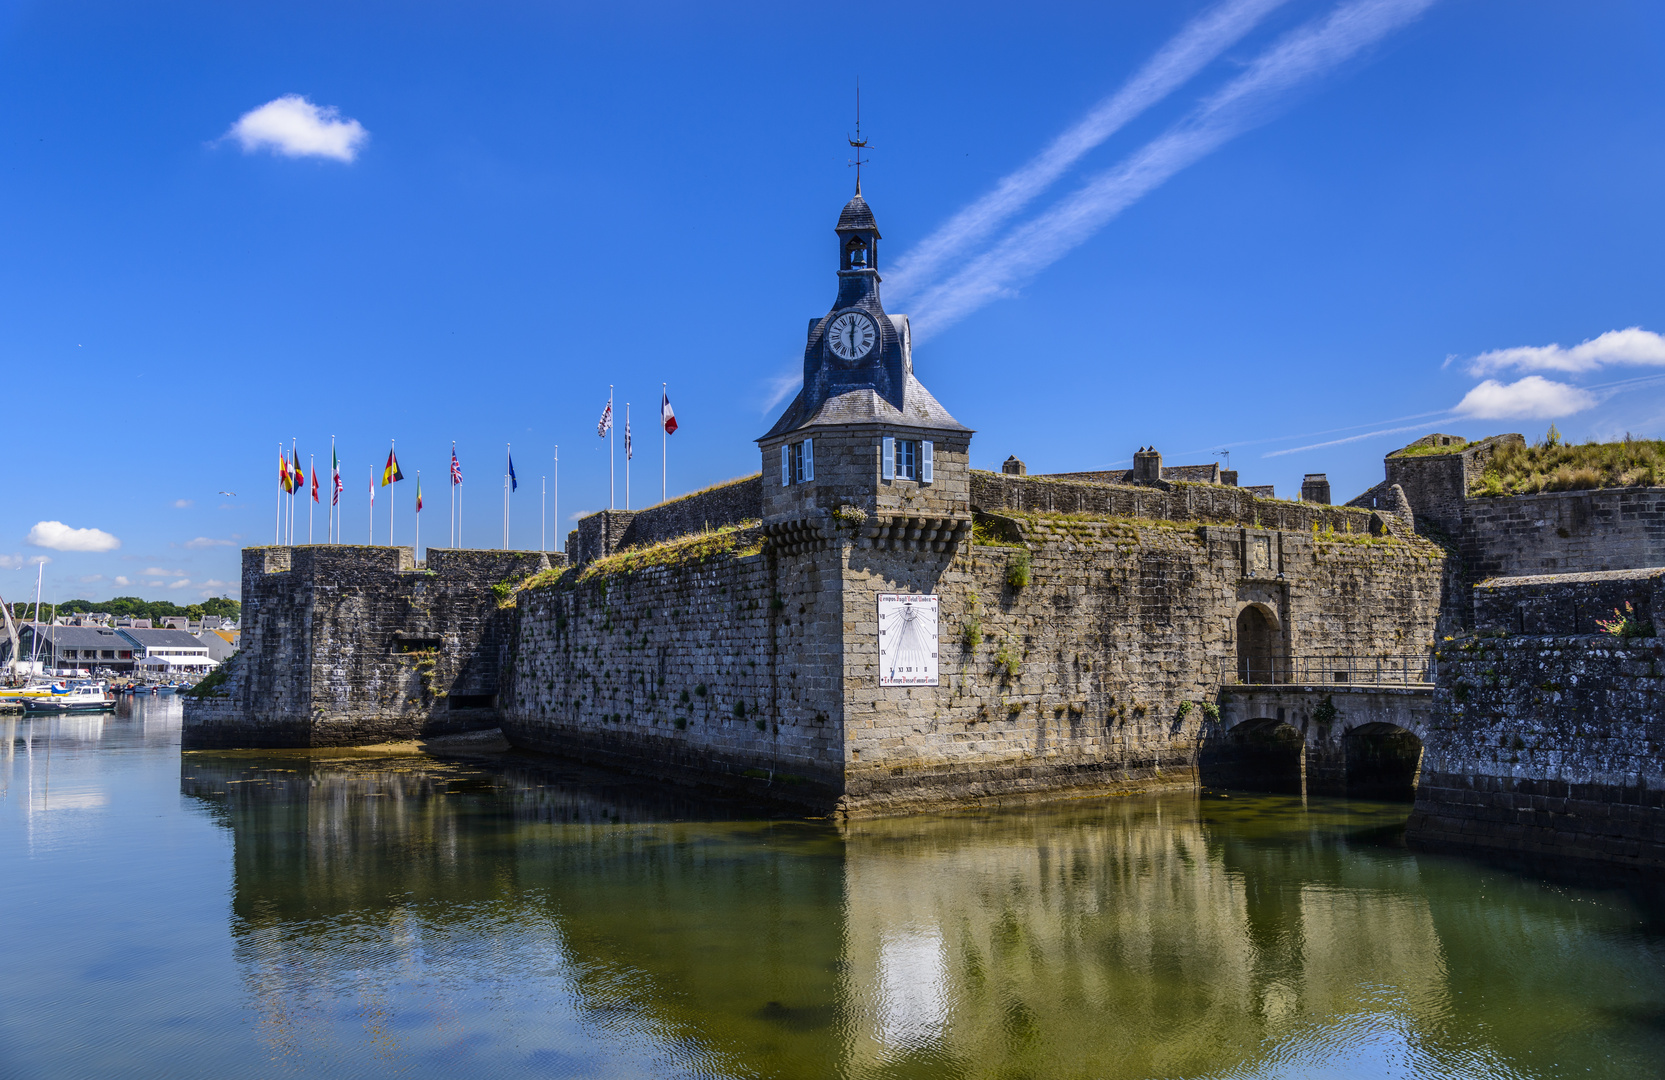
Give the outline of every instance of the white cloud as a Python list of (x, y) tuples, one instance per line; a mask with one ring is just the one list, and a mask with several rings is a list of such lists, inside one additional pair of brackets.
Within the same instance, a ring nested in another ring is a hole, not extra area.
[(120, 546), (120, 541), (111, 534), (95, 528), (72, 528), (59, 521), (41, 521), (33, 527), (26, 538), (26, 542), (32, 545), (62, 551), (91, 552), (101, 552), (113, 550)]
[(204, 588), (210, 590), (218, 588), (224, 588), (231, 587), (234, 583), (215, 579), (207, 579), (200, 583)]
[(186, 572), (182, 570), (151, 567), (142, 571), (143, 575), (157, 577), (176, 577), (183, 576)]
[(114, 584), (118, 586), (127, 586), (131, 584), (131, 580), (124, 576), (118, 576), (114, 578)]
[(96, 574), (92, 575), (79, 577), (79, 583), (88, 584), (103, 581), (105, 576), (101, 574)]
[(1643, 365), (1648, 366), (1665, 366), (1665, 337), (1636, 327), (1621, 330), (1612, 330), (1567, 349), (1557, 344), (1508, 348), (1481, 353), (1471, 361), (1469, 369), (1475, 376), (1512, 369), (1578, 373), (1592, 371), (1607, 366)]
[(1585, 410), (1599, 403), (1597, 397), (1586, 390), (1533, 375), (1508, 384), (1488, 379), (1472, 389), (1454, 409), (1456, 414), (1480, 419), (1518, 418), (1555, 418)]
[(185, 499), (177, 499), (172, 503), (173, 507), (181, 509), (188, 508), (194, 505), (193, 500)]
[(370, 134), (356, 120), (339, 118), (338, 108), (316, 106), (301, 95), (287, 94), (242, 115), (232, 126), (226, 136), (236, 139), (247, 154), (264, 149), (289, 157), (318, 156), (351, 163)]
[(198, 537), (186, 542), (183, 546), (187, 548), (197, 549), (224, 546), (235, 546), (235, 540)]
[(26, 561), (27, 565), (32, 566), (44, 565), (53, 562), (52, 558), (48, 556), (38, 555), (29, 557)]
[(19, 568), (24, 565), (22, 556), (19, 554), (8, 555), (0, 554), (0, 569), (14, 569)]
[(171, 589), (176, 589), (188, 587), (193, 583), (187, 579), (182, 579), (173, 582), (167, 586)]

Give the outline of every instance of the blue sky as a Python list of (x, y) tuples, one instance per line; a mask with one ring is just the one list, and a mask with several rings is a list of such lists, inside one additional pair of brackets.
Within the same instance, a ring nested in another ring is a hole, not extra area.
[[(882, 226), (886, 306), (915, 315), (917, 374), (975, 435), (973, 464), (989, 468), (1014, 452), (1038, 472), (1112, 466), (1152, 443), (1177, 465), (1228, 451), (1243, 480), (1295, 495), (1304, 471), (1326, 471), (1340, 499), (1379, 480), (1381, 455), (1423, 432), (1540, 434), (1552, 420), (1570, 437), (1665, 436), (1665, 199), (1665, 9), (1651, 4), (1451, 0), (1245, 0), (1059, 5), (850, 5), (52, 3), (0, 5), (0, 339), (9, 462), (0, 505), (0, 594), (26, 599), (43, 556), (48, 599), (236, 594), (238, 546), (273, 539), (277, 442), (326, 459), (333, 433), (345, 465), (344, 540), (366, 538), (366, 480), (397, 438), (401, 462), (395, 540), (411, 543), (416, 469), (424, 475), (423, 545), (447, 538), (445, 466), (454, 439), (465, 471), (465, 543), (500, 544), (502, 455), (512, 441), (518, 477), (511, 544), (538, 546), (540, 482), (560, 445), (559, 530), (607, 501), (607, 454), (594, 429), (610, 383), (636, 419), (635, 506), (658, 500), (657, 397), (664, 381), (683, 427), (670, 441), (671, 494), (757, 470), (756, 446), (799, 370), (805, 323), (832, 303), (836, 213), (851, 192), (852, 95), (859, 74), (870, 157), (863, 186)], [(386, 492), (377, 496), (376, 542), (387, 540)]]

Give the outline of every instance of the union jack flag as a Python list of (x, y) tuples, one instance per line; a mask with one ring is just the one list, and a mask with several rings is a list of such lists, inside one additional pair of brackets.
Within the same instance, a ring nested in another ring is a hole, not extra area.
[(456, 453), (454, 445), (451, 458), (450, 475), (450, 480), (451, 484), (456, 485), (463, 482), (460, 466)]
[(610, 399), (605, 408), (598, 423), (598, 436), (605, 437), (612, 428), (613, 424), (612, 409), (612, 401)]

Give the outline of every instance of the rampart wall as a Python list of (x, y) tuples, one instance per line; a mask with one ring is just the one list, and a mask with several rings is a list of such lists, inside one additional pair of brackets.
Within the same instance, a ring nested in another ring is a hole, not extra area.
[(1408, 836), (1418, 846), (1440, 849), (1483, 849), (1577, 862), (1591, 860), (1656, 871), (1665, 866), (1665, 671), (1661, 664), (1665, 649), (1654, 639), (1623, 640), (1604, 635), (1560, 636), (1470, 637), (1441, 649), (1430, 731)]
[(494, 587), (550, 567), (551, 553), (429, 549), (426, 567), (417, 567), (413, 548), (336, 545), (246, 548), (243, 553), (242, 648), (214, 696), (186, 701), (183, 740), (186, 747), (319, 746), (357, 744), (493, 726), (501, 657), (512, 647), (513, 613), (499, 608)]
[(761, 519), (763, 498), (761, 474), (727, 482), (638, 511), (600, 511), (580, 519), (578, 528), (569, 533), (567, 556), (573, 566), (580, 566), (625, 547), (645, 547), (680, 537)]
[[(1416, 652), (1431, 640), (1438, 604), (1443, 554), (1424, 540), (1312, 532), (1327, 507), (1290, 507), (1306, 513), (1299, 531), (1038, 515), (1007, 518), (1016, 535), (1008, 546), (960, 544), (940, 553), (859, 537), (860, 528), (788, 555), (746, 530), (610, 557), (519, 596), (519, 653), (502, 714), (505, 733), (518, 745), (703, 782), (772, 787), (774, 795), (854, 812), (1156, 786), (1192, 780), (1203, 705), (1236, 670), (1236, 615), (1251, 604), (1274, 614), (1287, 649)], [(941, 599), (938, 686), (879, 686), (876, 597), (882, 592), (936, 593)], [(1362, 526), (1370, 516), (1354, 511), (1339, 520)], [(1029, 581), (1013, 571), (1027, 556)]]

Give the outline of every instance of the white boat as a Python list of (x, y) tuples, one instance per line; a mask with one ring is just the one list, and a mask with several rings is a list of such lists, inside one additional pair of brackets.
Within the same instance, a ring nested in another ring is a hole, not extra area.
[(70, 689), (69, 685), (63, 681), (55, 681), (44, 679), (36, 679), (26, 684), (14, 687), (0, 687), (0, 701), (24, 702), (39, 698), (49, 698), (55, 695), (61, 695)]
[(101, 683), (84, 683), (44, 698), (29, 698), (24, 703), (26, 712), (80, 712), (109, 711), (115, 708), (114, 698)]

